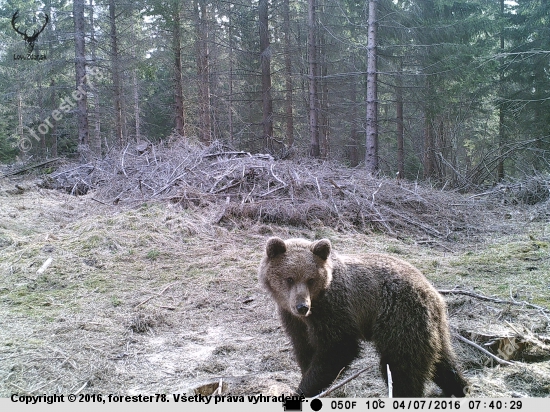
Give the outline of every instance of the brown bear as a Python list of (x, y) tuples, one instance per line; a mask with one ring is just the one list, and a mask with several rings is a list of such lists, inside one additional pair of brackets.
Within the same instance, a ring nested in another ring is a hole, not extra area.
[(431, 379), (441, 388), (445, 396), (464, 397), (467, 391), (467, 382), (459, 371), (451, 344), (444, 300), (418, 269), (404, 261), (388, 255), (371, 254), (360, 259), (335, 253), (328, 238), (312, 242), (302, 239), (290, 239), (286, 241), (274, 236), (268, 240), (265, 254), (259, 268), (259, 279), (277, 303), (283, 325), (292, 342), (302, 376), (297, 393), (308, 397), (315, 396), (330, 385), (342, 369), (350, 364), (360, 353), (360, 340), (372, 341), (380, 357), (380, 370), (387, 384), (387, 364), (391, 370), (394, 397), (423, 397), (425, 383)]

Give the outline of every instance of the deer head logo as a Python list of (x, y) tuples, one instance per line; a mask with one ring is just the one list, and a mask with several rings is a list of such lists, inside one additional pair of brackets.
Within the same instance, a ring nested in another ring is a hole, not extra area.
[(38, 30), (33, 30), (33, 35), (27, 35), (27, 29), (23, 32), (19, 30), (16, 26), (16, 21), (19, 16), (19, 11), (17, 10), (13, 15), (11, 20), (11, 24), (14, 30), (19, 34), (23, 36), (24, 40), (27, 44), (27, 49), (29, 56), (33, 52), (35, 43), (39, 35), (45, 28), (49, 21), (49, 16), (44, 13), (45, 17), (45, 21), (42, 27)]

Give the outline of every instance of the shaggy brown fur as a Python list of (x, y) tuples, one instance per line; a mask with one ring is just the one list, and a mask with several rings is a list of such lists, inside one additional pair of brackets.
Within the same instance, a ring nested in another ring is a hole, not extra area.
[(285, 241), (275, 237), (268, 240), (265, 255), (259, 267), (259, 279), (277, 303), (282, 322), (293, 344), (295, 355), (303, 375), (297, 392), (309, 397), (317, 394), (330, 385), (342, 368), (347, 366), (359, 355), (360, 340), (372, 340), (380, 356), (381, 371), (387, 383), (386, 364), (390, 367), (393, 383), (394, 397), (423, 397), (425, 384), (430, 378), (440, 387), (446, 396), (464, 397), (467, 390), (467, 382), (458, 370), (451, 344), (444, 299), (416, 268), (406, 262), (387, 255), (372, 254), (360, 259), (333, 253), (329, 239), (312, 242), (302, 239), (292, 239)]

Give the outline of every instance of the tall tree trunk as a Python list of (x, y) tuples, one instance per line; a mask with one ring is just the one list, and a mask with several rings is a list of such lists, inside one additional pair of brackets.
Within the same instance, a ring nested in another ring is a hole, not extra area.
[(497, 181), (503, 180), (505, 176), (504, 167), (504, 159), (503, 157), (505, 136), (505, 126), (504, 128), (505, 118), (503, 104), (501, 101), (499, 109), (499, 135), (498, 137), (499, 157), (497, 165)]
[(377, 18), (376, 14), (377, 8), (377, 0), (369, 0), (368, 27), (367, 62), (367, 95), (366, 102), (367, 106), (366, 123), (366, 142), (365, 165), (368, 173), (373, 175), (377, 172), (379, 167), (378, 154), (378, 128), (377, 79)]
[(229, 137), (230, 142), (234, 144), (233, 117), (233, 90), (234, 64), (233, 60), (234, 58), (233, 35), (233, 9), (234, 5), (230, 3), (229, 8), (228, 25), (229, 47), (229, 86), (228, 109)]
[(290, 11), (289, 0), (283, 0), (283, 19), (284, 41), (285, 80), (285, 100), (286, 108), (285, 106), (286, 126), (286, 141), (289, 148), (293, 146), (294, 142), (293, 101), (293, 90), (292, 71), (291, 48), (290, 17)]
[(447, 178), (446, 164), (435, 154), (439, 154), (450, 164), (452, 164), (452, 154), (453, 150), (452, 146), (452, 142), (448, 141), (447, 134), (447, 126), (446, 128), (444, 117), (440, 115), (436, 123), (437, 128), (436, 128), (434, 136), (434, 163), (435, 175), (438, 180), (448, 179)]
[[(100, 102), (99, 95), (99, 88), (91, 82), (90, 86), (93, 90), (93, 98), (94, 102), (93, 107), (94, 131), (92, 136), (90, 145), (92, 150), (96, 155), (101, 156), (102, 151), (101, 136)], [(97, 68), (96, 47), (95, 31), (94, 22), (94, 0), (89, 0), (90, 18), (90, 32), (91, 56), (92, 64)]]
[(206, 0), (199, 0), (195, 4), (196, 28), (197, 36), (196, 41), (197, 68), (199, 80), (199, 112), (200, 126), (199, 135), (201, 140), (205, 143), (210, 143), (212, 139), (212, 130), (210, 108), (210, 85), (209, 62), (208, 25), (208, 21)]
[[(423, 169), (423, 178), (428, 179), (434, 176), (435, 170), (435, 135), (432, 114), (431, 110), (428, 108), (425, 113), (424, 146)], [(428, 93), (430, 91), (429, 79), (428, 81), (427, 87)]]
[[(502, 98), (504, 93), (504, 58), (502, 57), (500, 62), (499, 75), (499, 89), (501, 100), (499, 107), (499, 134), (498, 138), (499, 154), (499, 159), (497, 165), (497, 181), (503, 180), (505, 176), (504, 171), (504, 161), (503, 156), (505, 137), (505, 125), (504, 127), (505, 117)], [(500, 41), (500, 52), (504, 54), (504, 22), (501, 22)], [(500, 0), (500, 15), (501, 19), (504, 19), (504, 0)]]
[(263, 130), (263, 138), (267, 152), (273, 152), (273, 105), (271, 93), (271, 52), (269, 36), (268, 1), (269, 0), (259, 0), (259, 26), (260, 48), (260, 54), (262, 86), (262, 100), (263, 114), (262, 118)]
[[(547, 109), (544, 105), (543, 102), (548, 96), (546, 88), (546, 84), (540, 84), (546, 77), (546, 64), (542, 61), (538, 61), (535, 65), (533, 72), (532, 85), (532, 98), (535, 104), (532, 104), (533, 109), (533, 122), (535, 126), (535, 136), (539, 138), (535, 141), (535, 156), (532, 158), (531, 165), (532, 170), (535, 171), (543, 169), (547, 163), (544, 152), (546, 151), (541, 136), (548, 137), (547, 120), (548, 114)], [(501, 145), (501, 154), (503, 151), (504, 139), (503, 137)]]
[(314, 157), (320, 157), (320, 148), (318, 122), (318, 103), (317, 80), (317, 64), (316, 41), (316, 0), (308, 0), (308, 63), (309, 71), (308, 75), (309, 87), (309, 116), (310, 138), (310, 155)]
[(175, 131), (181, 136), (185, 136), (185, 118), (184, 111), (183, 88), (182, 63), (181, 60), (181, 21), (180, 0), (173, 1), (173, 33), (172, 46), (174, 54), (174, 89), (175, 111)]
[(74, 0), (73, 5), (73, 15), (75, 30), (75, 60), (76, 82), (77, 91), (74, 94), (80, 98), (77, 99), (77, 111), (78, 137), (79, 151), (89, 144), (88, 132), (88, 115), (87, 110), (86, 81), (86, 65), (85, 42), (85, 21), (84, 16), (85, 0)]
[(17, 134), (20, 140), (18, 145), (19, 151), (18, 157), (21, 161), (26, 157), (26, 153), (32, 146), (32, 141), (29, 143), (25, 137), (23, 119), (23, 105), (21, 91), (20, 93), (21, 88), (20, 87), (17, 95), (18, 99), (17, 110), (18, 121)]
[[(57, 157), (57, 121), (52, 115), (51, 120), (52, 126), (49, 132), (50, 155), (54, 158)], [(50, 107), (55, 107), (58, 103), (55, 98), (56, 94), (55, 85), (55, 81), (53, 78), (50, 82)], [(46, 41), (48, 45), (48, 55), (53, 56), (53, 45), (55, 40), (53, 35), (52, 30), (48, 30), (46, 36)], [(52, 14), (52, 0), (47, 0), (44, 2), (45, 6), (44, 12), (49, 16), (53, 15)], [(47, 70), (46, 73), (51, 78), (52, 70)], [(55, 149), (55, 155), (54, 152), (54, 147)]]
[(118, 47), (117, 40), (116, 17), (115, 0), (109, 0), (110, 42), (111, 66), (112, 77), (114, 93), (115, 126), (115, 134), (118, 145), (121, 147), (125, 144), (123, 133), (122, 106), (122, 96), (120, 72)]
[(404, 129), (403, 112), (402, 71), (402, 63), (400, 60), (399, 64), (398, 73), (396, 79), (396, 86), (395, 90), (396, 96), (396, 111), (397, 133), (397, 159), (398, 179), (401, 179), (405, 177), (404, 157)]
[[(326, 39), (323, 34), (319, 34), (319, 46), (317, 51), (319, 60), (319, 75), (320, 73), (318, 84), (321, 89), (320, 93), (319, 106), (320, 128), (321, 150), (321, 156), (326, 159), (330, 154), (330, 143), (329, 138), (330, 132), (329, 101), (328, 103), (329, 90), (327, 78), (328, 73), (328, 69), (325, 57), (327, 53), (326, 46)], [(325, 12), (323, 3), (323, 8), (322, 12)]]
[[(50, 133), (51, 139), (51, 154), (52, 158), (56, 158), (58, 155), (58, 145), (57, 126), (57, 122), (52, 115), (52, 120), (53, 126)], [(55, 80), (52, 79), (50, 84), (51, 90), (51, 107), (55, 107), (56, 104), (58, 104), (56, 96)]]
[(350, 136), (349, 153), (349, 158), (350, 164), (353, 168), (359, 164), (359, 142), (358, 121), (359, 113), (358, 115), (357, 92), (357, 77), (353, 76), (351, 80), (350, 89), (351, 87), (350, 97), (352, 108), (352, 112)]
[[(40, 109), (40, 118), (44, 119), (47, 115), (46, 114), (46, 108), (44, 102), (44, 90), (42, 86), (43, 79), (41, 70), (37, 74), (37, 99), (38, 105)], [(37, 153), (41, 156), (46, 156), (46, 135), (51, 132), (51, 125), (45, 134), (41, 134), (39, 144), (40, 149)], [(40, 50), (35, 47), (34, 51), (40, 54)]]
[(133, 69), (133, 78), (134, 100), (134, 105), (135, 127), (135, 141), (138, 142), (141, 140), (140, 119), (139, 91), (139, 88), (137, 74), (137, 69)]

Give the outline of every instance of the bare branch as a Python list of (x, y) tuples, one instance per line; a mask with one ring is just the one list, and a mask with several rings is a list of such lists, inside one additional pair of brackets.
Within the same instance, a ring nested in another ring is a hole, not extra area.
[(541, 306), (532, 304), (524, 301), (509, 300), (485, 296), (474, 292), (459, 289), (455, 289), (447, 290), (442, 289), (437, 291), (442, 294), (455, 294), (464, 295), (476, 298), (481, 300), (505, 304), (509, 304), (521, 306), (526, 306), (535, 309), (539, 310), (546, 313), (550, 313), (549, 309)]
[[(368, 370), (370, 369), (368, 368), (364, 368), (354, 374), (341, 382), (338, 384), (332, 386), (326, 390), (320, 393), (316, 396), (311, 399), (314, 399), (324, 397), (325, 397), (332, 392), (346, 384)], [(343, 371), (341, 370), (335, 380), (338, 379), (339, 375)]]
[(500, 364), (503, 365), (513, 365), (513, 362), (507, 361), (500, 358), (490, 352), (474, 342), (469, 340), (466, 338), (458, 334), (454, 334), (459, 340), (472, 346), (482, 352), (496, 361)]

